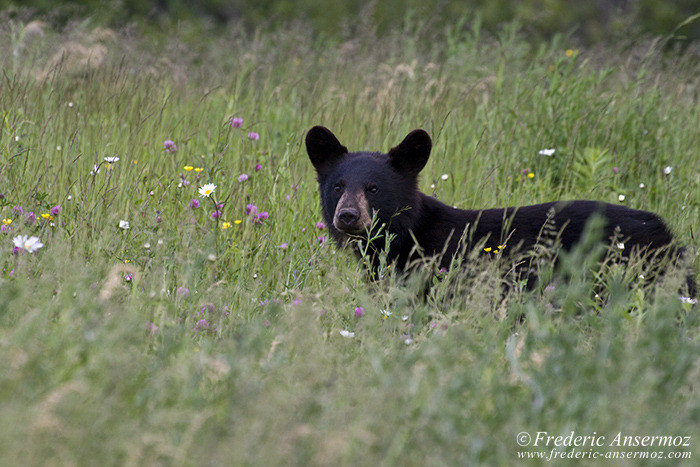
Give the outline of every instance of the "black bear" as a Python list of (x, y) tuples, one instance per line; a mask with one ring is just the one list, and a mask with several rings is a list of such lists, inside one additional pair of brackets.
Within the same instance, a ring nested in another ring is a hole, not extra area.
[[(427, 163), (433, 143), (428, 133), (420, 129), (410, 132), (401, 143), (386, 154), (378, 152), (349, 152), (327, 128), (315, 125), (306, 135), (306, 149), (317, 173), (322, 211), (332, 237), (341, 245), (354, 238), (371, 244), (373, 252), (381, 251), (385, 245), (388, 232), (390, 241), (386, 260), (402, 271), (422, 257), (438, 258), (440, 267), (447, 267), (456, 254), (478, 246), (487, 254), (529, 251), (542, 240), (547, 226), (555, 226), (558, 245), (566, 251), (580, 240), (586, 223), (597, 212), (604, 220), (605, 241), (613, 242), (626, 255), (635, 250), (651, 254), (667, 252), (677, 257), (683, 251), (673, 246), (673, 237), (665, 223), (656, 214), (623, 206), (593, 201), (561, 201), (528, 206), (478, 210), (465, 210), (451, 207), (419, 191), (417, 185), (418, 175)], [(368, 239), (374, 217), (376, 226), (384, 226), (383, 233)], [(688, 293), (693, 297), (696, 291), (693, 276), (689, 275), (687, 282)], [(372, 268), (378, 268), (377, 258), (374, 254)]]

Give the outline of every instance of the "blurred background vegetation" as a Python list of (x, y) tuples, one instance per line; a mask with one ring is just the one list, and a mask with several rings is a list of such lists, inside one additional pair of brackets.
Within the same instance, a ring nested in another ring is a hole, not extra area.
[(528, 0), (306, 0), (65, 0), (0, 0), (0, 8), (6, 17), (18, 17), (23, 20), (40, 18), (59, 25), (88, 17), (106, 26), (118, 27), (133, 23), (167, 25), (180, 20), (200, 20), (205, 24), (215, 27), (237, 22), (245, 24), (252, 28), (272, 28), (291, 21), (300, 21), (312, 27), (318, 34), (328, 38), (342, 38), (355, 33), (357, 28), (370, 28), (378, 33), (405, 24), (406, 17), (420, 18), (421, 22), (427, 18), (431, 27), (440, 28), (454, 22), (455, 18), (479, 18), (483, 29), (494, 32), (503, 22), (519, 21), (532, 38), (549, 38), (556, 34), (570, 35), (582, 45), (611, 42), (644, 36), (673, 36), (673, 43), (684, 45), (700, 39), (700, 2), (696, 0)]

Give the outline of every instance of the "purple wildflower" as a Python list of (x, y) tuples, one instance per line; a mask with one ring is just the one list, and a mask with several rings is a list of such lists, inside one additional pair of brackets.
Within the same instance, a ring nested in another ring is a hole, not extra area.
[(323, 222), (317, 222), (316, 227), (317, 228), (320, 230), (326, 229), (324, 228), (326, 227), (325, 224)]
[(56, 205), (50, 209), (50, 211), (51, 215), (56, 216), (60, 212), (61, 208), (61, 206), (60, 205)]
[(150, 334), (154, 334), (158, 332), (159, 328), (158, 326), (153, 323), (149, 321), (147, 321), (145, 325), (146, 331)]
[(177, 147), (175, 143), (171, 140), (165, 140), (164, 143), (164, 149), (168, 152), (175, 152), (177, 151)]
[(218, 210), (212, 212), (211, 216), (214, 220), (219, 219), (222, 215), (222, 211)]
[(256, 172), (261, 170), (263, 168), (261, 164), (257, 163), (256, 164), (254, 169)]
[(259, 140), (260, 136), (258, 133), (254, 132), (249, 132), (247, 136), (248, 136), (249, 139), (255, 141), (255, 140)]
[(365, 313), (363, 307), (356, 307), (354, 311), (354, 313), (355, 317), (359, 317), (357, 318), (364, 316)]
[(246, 174), (244, 173), (240, 175), (239, 174), (238, 181), (241, 182), (241, 183), (246, 181), (250, 177)]
[(283, 250), (287, 250), (288, 248), (288, 244), (286, 243), (282, 243), (280, 246), (281, 249)]
[(324, 242), (327, 238), (326, 236), (319, 236), (317, 239), (318, 243), (320, 244)]
[(200, 207), (200, 204), (198, 199), (194, 198), (190, 201), (189, 205), (191, 209), (195, 209)]
[(247, 204), (246, 207), (246, 214), (248, 215), (252, 215), (250, 214), (256, 215), (257, 213), (257, 206), (253, 204)]
[(36, 213), (29, 211), (26, 215), (25, 221), (28, 225), (32, 225), (36, 222), (37, 218), (35, 214)]
[(17, 205), (16, 205), (12, 208), (12, 212), (13, 216), (17, 216), (23, 214), (23, 210), (21, 206)]
[(231, 127), (235, 128), (239, 128), (242, 127), (243, 123), (243, 119), (241, 118), (236, 117), (232, 118), (230, 123)]
[(183, 287), (178, 287), (178, 288), (176, 291), (176, 296), (180, 298), (186, 298), (190, 295), (190, 291), (187, 288)]

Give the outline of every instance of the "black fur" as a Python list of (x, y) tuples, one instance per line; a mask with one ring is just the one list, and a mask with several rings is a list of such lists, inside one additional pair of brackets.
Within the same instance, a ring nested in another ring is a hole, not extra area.
[[(414, 130), (401, 143), (386, 154), (375, 152), (349, 152), (326, 127), (316, 126), (309, 131), (306, 138), (307, 152), (317, 172), (322, 210), (331, 235), (338, 243), (343, 244), (353, 237), (366, 241), (372, 215), (376, 215), (378, 225), (384, 225), (393, 238), (386, 259), (402, 270), (419, 257), (438, 257), (441, 267), (447, 267), (455, 255), (483, 244), (484, 254), (522, 252), (530, 250), (547, 235), (545, 225), (555, 229), (555, 235), (561, 248), (568, 250), (580, 240), (586, 223), (593, 215), (598, 214), (605, 220), (603, 241), (624, 244), (623, 255), (636, 251), (652, 254), (668, 252), (678, 257), (683, 251), (674, 247), (672, 234), (660, 217), (653, 213), (595, 201), (562, 201), (519, 207), (478, 210), (464, 210), (451, 207), (419, 191), (417, 187), (417, 176), (428, 161), (432, 144), (429, 136), (424, 130)], [(687, 280), (688, 291), (693, 297), (697, 291), (691, 274)], [(376, 252), (383, 248), (385, 241), (381, 236), (372, 246)]]

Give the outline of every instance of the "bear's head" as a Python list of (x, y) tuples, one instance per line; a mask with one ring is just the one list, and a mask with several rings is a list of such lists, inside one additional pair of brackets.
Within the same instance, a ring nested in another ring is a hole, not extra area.
[(377, 152), (349, 152), (329, 129), (316, 125), (306, 134), (306, 149), (317, 174), (323, 215), (334, 238), (343, 245), (349, 237), (365, 238), (372, 225), (373, 215), (377, 218), (376, 227), (384, 226), (384, 230), (406, 239), (421, 209), (421, 195), (417, 187), (418, 174), (427, 163), (432, 145), (430, 137), (424, 130), (418, 129), (408, 134), (401, 143), (385, 154)]

